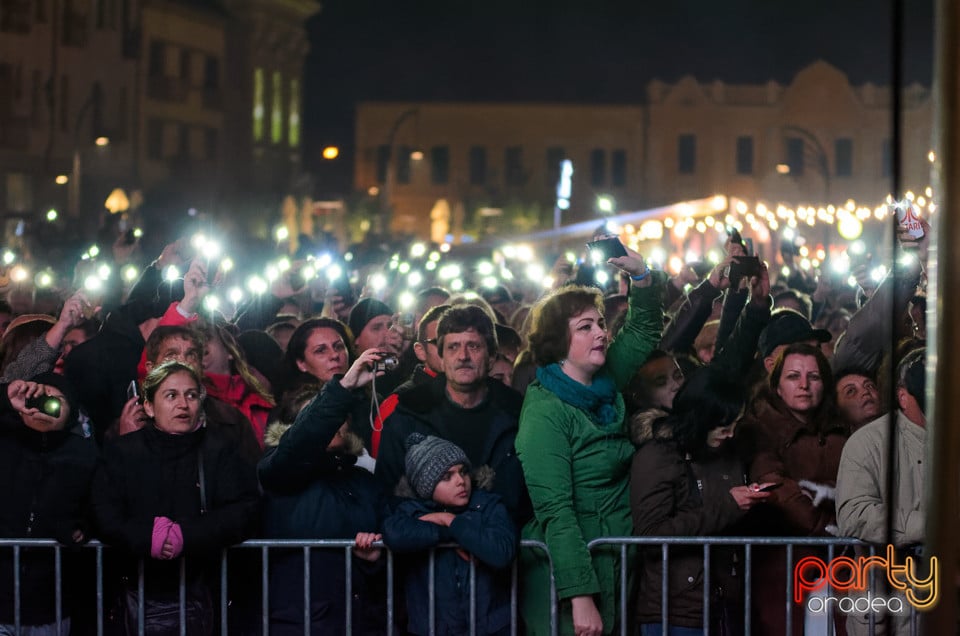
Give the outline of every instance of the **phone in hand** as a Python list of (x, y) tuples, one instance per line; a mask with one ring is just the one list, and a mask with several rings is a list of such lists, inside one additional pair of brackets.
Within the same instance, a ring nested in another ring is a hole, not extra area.
[(617, 237), (610, 237), (588, 242), (586, 245), (590, 259), (594, 262), (604, 263), (611, 258), (627, 256), (627, 252), (623, 245)]
[(25, 407), (28, 409), (36, 409), (48, 416), (56, 418), (60, 416), (62, 405), (62, 400), (55, 396), (41, 395), (25, 399)]
[(758, 489), (757, 492), (770, 492), (779, 488), (783, 485), (782, 481), (777, 483), (774, 483)]
[(730, 266), (729, 277), (732, 284), (738, 283), (742, 278), (756, 276), (760, 274), (761, 270), (761, 264), (759, 258), (755, 256), (738, 256), (733, 259)]
[(139, 392), (137, 380), (131, 380), (127, 388), (127, 399), (139, 398)]

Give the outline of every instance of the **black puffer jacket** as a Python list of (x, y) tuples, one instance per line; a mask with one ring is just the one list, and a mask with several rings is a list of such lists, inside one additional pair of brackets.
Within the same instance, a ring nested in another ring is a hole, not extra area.
[[(179, 579), (179, 560), (161, 561), (150, 558), (154, 517), (166, 517), (180, 525), (183, 537), (183, 555), (187, 558), (189, 579), (196, 580), (209, 568), (218, 566), (220, 550), (248, 538), (256, 526), (259, 503), (259, 495), (254, 468), (242, 458), (236, 446), (227, 441), (217, 429), (205, 428), (183, 435), (169, 435), (148, 424), (144, 428), (121, 437), (106, 446), (96, 475), (93, 494), (94, 509), (100, 538), (124, 552), (126, 573), (134, 582), (138, 558), (145, 558), (147, 594), (169, 595), (177, 592)], [(203, 461), (206, 509), (201, 513), (199, 462), (201, 454)]]
[[(301, 411), (292, 425), (276, 423), (269, 426), (265, 438), (266, 452), (257, 469), (265, 494), (263, 535), (271, 539), (353, 539), (358, 532), (377, 532), (384, 516), (385, 500), (373, 475), (356, 465), (356, 457), (349, 452), (327, 452), (327, 447), (363, 394), (346, 390), (338, 383), (342, 376), (337, 376), (324, 386), (320, 394)], [(317, 634), (345, 633), (345, 562), (343, 549), (318, 549), (311, 550), (311, 632)], [(304, 562), (302, 549), (273, 553), (270, 566), (270, 614), (271, 634), (303, 634), (304, 599), (303, 578)], [(381, 633), (385, 630), (385, 585), (382, 562), (374, 564), (352, 558), (353, 629), (356, 634)], [(356, 438), (352, 449), (359, 452), (361, 444)]]
[[(0, 390), (0, 482), (6, 485), (0, 503), (0, 538), (53, 538), (67, 545), (75, 544), (73, 533), (79, 529), (86, 534), (87, 499), (96, 464), (98, 452), (93, 439), (81, 437), (78, 426), (71, 430), (42, 433), (26, 427), (8, 402), (5, 384)], [(54, 554), (51, 548), (21, 551), (21, 620), (24, 625), (48, 624), (55, 621), (54, 592)], [(0, 551), (0, 623), (12, 624), (14, 616), (13, 600), (14, 594), (12, 550), (6, 548)], [(64, 563), (64, 576), (70, 567), (72, 554), (66, 553)]]

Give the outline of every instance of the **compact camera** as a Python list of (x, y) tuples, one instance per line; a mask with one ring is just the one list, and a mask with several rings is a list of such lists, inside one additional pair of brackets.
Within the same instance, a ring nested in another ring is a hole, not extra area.
[(393, 355), (389, 355), (374, 363), (373, 368), (374, 372), (382, 371), (387, 372), (395, 370), (399, 365), (399, 361), (397, 357)]

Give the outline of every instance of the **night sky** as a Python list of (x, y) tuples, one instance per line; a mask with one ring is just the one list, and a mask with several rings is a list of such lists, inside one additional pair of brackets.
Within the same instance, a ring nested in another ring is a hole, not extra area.
[[(353, 158), (353, 118), (355, 103), (366, 100), (449, 101), (453, 100), (642, 103), (647, 82), (655, 78), (671, 82), (688, 73), (703, 81), (718, 79), (733, 83), (789, 82), (797, 71), (818, 58), (826, 60), (846, 72), (853, 83), (890, 84), (892, 2), (886, 0), (592, 0), (323, 0), (323, 11), (306, 25), (312, 47), (305, 68), (305, 167), (317, 174), (321, 193), (347, 193), (351, 186)], [(931, 83), (933, 68), (933, 0), (904, 0), (904, 74), (906, 82)], [(318, 155), (327, 144), (340, 145), (342, 153), (337, 162), (323, 162)]]

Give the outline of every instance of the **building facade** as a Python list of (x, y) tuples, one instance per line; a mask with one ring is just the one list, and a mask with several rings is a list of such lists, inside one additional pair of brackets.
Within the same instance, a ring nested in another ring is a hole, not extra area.
[[(563, 212), (563, 223), (586, 220), (605, 213), (642, 209), (721, 194), (749, 201), (792, 205), (842, 205), (850, 198), (872, 206), (889, 194), (892, 167), (890, 89), (872, 85), (852, 86), (842, 72), (820, 60), (801, 70), (789, 85), (729, 85), (722, 82), (700, 83), (688, 76), (671, 85), (655, 80), (647, 86), (647, 103), (634, 106), (533, 104), (510, 105), (447, 103), (362, 103), (357, 110), (355, 188), (378, 198), (384, 218), (389, 214), (391, 230), (426, 237), (436, 233), (440, 210), (449, 209), (448, 233), (485, 227), (477, 218), (488, 215), (499, 233), (525, 229), (509, 211), (512, 206), (526, 206), (541, 228), (550, 226), (560, 162), (570, 158), (574, 167), (570, 210)], [(928, 89), (912, 85), (904, 91), (903, 184), (920, 190), (928, 185), (933, 105)]]
[[(50, 209), (62, 210), (60, 217), (84, 231), (95, 227), (109, 193), (118, 187), (141, 195), (127, 197), (132, 206), (141, 201), (160, 210), (198, 208), (214, 212), (233, 210), (238, 201), (267, 201), (275, 211), (289, 187), (289, 175), (299, 172), (300, 83), (306, 47), (304, 20), (320, 9), (315, 0), (2, 0), (0, 6), (0, 213), (8, 224), (41, 223)], [(287, 180), (263, 175), (266, 164)]]

